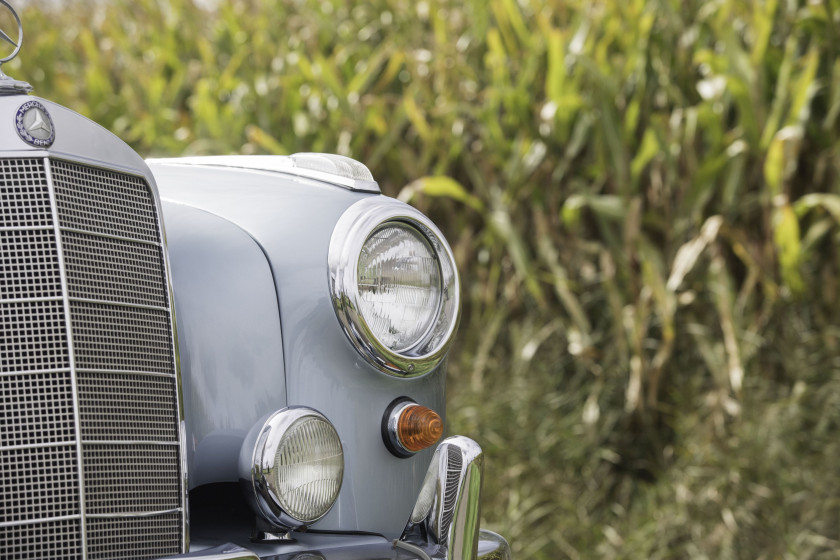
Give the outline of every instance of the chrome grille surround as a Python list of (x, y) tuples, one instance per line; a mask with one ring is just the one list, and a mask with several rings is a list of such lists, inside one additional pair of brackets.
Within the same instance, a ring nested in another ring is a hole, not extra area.
[[(446, 466), (446, 479), (444, 487), (442, 513), (440, 523), (442, 527), (450, 527), (453, 517), (459, 490), (459, 484), (462, 472), (463, 464), (463, 458), (460, 449), (454, 446), (448, 446), (446, 450), (447, 451)], [(448, 531), (441, 533), (440, 544), (444, 545), (448, 544)]]
[(0, 159), (0, 462), (4, 467), (0, 486), (0, 548), (4, 559), (158, 558), (184, 552), (186, 545), (186, 488), (171, 300), (158, 204), (147, 181), (139, 176), (46, 157)]

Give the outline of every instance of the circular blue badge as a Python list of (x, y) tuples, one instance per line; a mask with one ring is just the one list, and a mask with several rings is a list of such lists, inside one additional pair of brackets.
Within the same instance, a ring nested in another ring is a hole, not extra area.
[(26, 142), (34, 147), (45, 148), (51, 146), (55, 139), (55, 130), (53, 122), (46, 108), (38, 101), (32, 100), (21, 105), (17, 111), (15, 122), (18, 135)]

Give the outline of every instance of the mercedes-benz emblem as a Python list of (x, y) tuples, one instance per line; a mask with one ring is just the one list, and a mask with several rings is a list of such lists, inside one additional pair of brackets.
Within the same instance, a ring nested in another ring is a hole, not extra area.
[(0, 4), (6, 8), (12, 15), (17, 24), (17, 37), (15, 41), (6, 30), (0, 29), (0, 41), (7, 43), (15, 48), (11, 53), (4, 57), (0, 58), (0, 64), (10, 61), (17, 55), (21, 48), (23, 37), (22, 23), (18, 15), (8, 2), (4, 0), (0, 0)]
[(33, 100), (21, 105), (17, 111), (15, 122), (17, 131), (20, 137), (26, 142), (34, 147), (45, 148), (50, 146), (54, 142), (55, 136), (55, 131), (52, 119), (44, 105), (37, 101)]

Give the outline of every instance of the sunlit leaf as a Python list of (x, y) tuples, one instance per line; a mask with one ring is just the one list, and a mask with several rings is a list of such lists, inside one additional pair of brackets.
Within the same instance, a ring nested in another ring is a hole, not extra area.
[(804, 288), (800, 267), (800, 231), (799, 224), (796, 214), (790, 206), (786, 204), (776, 209), (773, 216), (774, 234), (774, 239), (778, 253), (779, 264), (782, 278), (785, 284), (794, 295), (799, 295)]
[(398, 197), (402, 201), (409, 202), (418, 194), (422, 194), (433, 197), (437, 197), (448, 198), (462, 203), (472, 208), (477, 211), (481, 212), (484, 208), (481, 200), (471, 194), (459, 183), (450, 177), (442, 176), (429, 176), (416, 180), (403, 188)]

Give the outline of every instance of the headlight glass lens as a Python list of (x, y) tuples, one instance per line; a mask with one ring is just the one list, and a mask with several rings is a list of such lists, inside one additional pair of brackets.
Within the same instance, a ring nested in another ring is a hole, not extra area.
[(386, 222), (376, 229), (365, 241), (358, 262), (357, 280), (359, 293), (359, 311), (372, 334), (384, 345), (392, 351), (399, 352), (410, 348), (420, 342), (435, 324), (441, 307), (442, 287), (440, 263), (433, 249), (424, 235), (406, 223), (398, 222)]
[(312, 522), (323, 516), (330, 508), (337, 498), (342, 482), (344, 466), (343, 452), (339, 438), (333, 426), (327, 420), (314, 416), (306, 416), (297, 420), (291, 425), (278, 446), (275, 455), (274, 486), (281, 506), (288, 514), (304, 523)]

